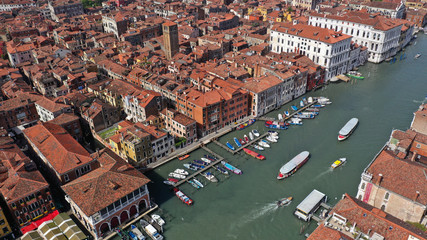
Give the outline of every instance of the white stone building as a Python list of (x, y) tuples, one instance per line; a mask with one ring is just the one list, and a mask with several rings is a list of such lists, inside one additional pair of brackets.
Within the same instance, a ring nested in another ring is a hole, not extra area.
[(309, 25), (325, 28), (332, 29), (352, 36), (354, 43), (367, 47), (369, 52), (369, 56), (368, 61), (376, 63), (382, 62), (384, 60), (395, 55), (398, 49), (402, 23), (395, 20), (376, 15), (370, 15), (369, 13), (361, 12), (349, 12), (338, 16), (336, 15), (327, 15), (315, 13), (312, 13), (309, 19)]
[(333, 77), (347, 72), (347, 66), (349, 59), (349, 55), (351, 40), (351, 36), (336, 31), (318, 27), (299, 24), (280, 24), (280, 23), (273, 26), (270, 33), (270, 46), (273, 52), (277, 53), (286, 52), (295, 52), (307, 56), (315, 63), (325, 67), (325, 81)]
[(30, 0), (2, 0), (0, 3), (0, 12), (7, 11), (11, 11), (15, 9), (23, 8), (36, 7), (35, 2), (34, 2)]

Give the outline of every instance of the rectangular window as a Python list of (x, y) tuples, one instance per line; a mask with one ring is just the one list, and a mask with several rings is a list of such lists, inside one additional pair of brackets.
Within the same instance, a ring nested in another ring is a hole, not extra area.
[(67, 182), (70, 180), (68, 174), (64, 174), (63, 177), (64, 175), (64, 181)]

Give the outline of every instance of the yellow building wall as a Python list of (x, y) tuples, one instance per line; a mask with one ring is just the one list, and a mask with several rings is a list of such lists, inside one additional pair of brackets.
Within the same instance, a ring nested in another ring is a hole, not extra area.
[(0, 209), (0, 238), (11, 233), (11, 229), (7, 220), (2, 209)]

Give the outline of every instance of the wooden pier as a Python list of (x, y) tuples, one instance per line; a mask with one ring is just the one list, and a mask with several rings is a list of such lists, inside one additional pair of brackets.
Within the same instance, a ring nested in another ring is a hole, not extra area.
[(255, 137), (252, 141), (251, 139), (248, 143), (242, 145), (242, 147), (238, 148), (237, 148), (234, 150), (232, 150), (225, 145), (221, 143), (216, 140), (212, 141), (215, 143), (219, 146), (223, 148), (234, 155), (235, 154), (242, 150), (244, 148), (248, 146), (252, 145), (257, 142), (261, 139), (265, 137), (269, 134), (268, 131), (266, 132), (262, 134), (261, 133), (259, 137)]
[(205, 168), (198, 170), (191, 174), (186, 177), (185, 179), (181, 180), (172, 186), (177, 187), (187, 182), (187, 181), (209, 169), (219, 163), (224, 159), (223, 157), (217, 154), (208, 148), (204, 146), (202, 148), (213, 155), (217, 160), (206, 166), (205, 167)]

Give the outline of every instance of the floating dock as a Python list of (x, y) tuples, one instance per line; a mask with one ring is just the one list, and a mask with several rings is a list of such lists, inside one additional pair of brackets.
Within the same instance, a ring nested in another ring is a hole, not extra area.
[(278, 120), (274, 118), (270, 117), (258, 117), (257, 120), (266, 121), (276, 121), (283, 122), (290, 119), (291, 118), (296, 114), (303, 111), (308, 108), (316, 104), (317, 102), (317, 100), (315, 100), (311, 103), (309, 103), (303, 107), (299, 108), (298, 110), (291, 113), (290, 114), (289, 116), (284, 116), (282, 120)]
[(248, 143), (244, 144), (242, 144), (242, 147), (238, 148), (235, 149), (237, 150), (232, 150), (225, 145), (221, 143), (216, 140), (212, 141), (215, 143), (219, 146), (226, 150), (234, 155), (235, 154), (242, 150), (244, 148), (250, 146), (254, 144), (260, 140), (265, 137), (270, 133), (266, 132), (262, 134), (261, 133), (259, 137), (255, 137), (254, 139), (249, 141)]
[(305, 221), (309, 221), (313, 217), (314, 211), (315, 213), (320, 206), (321, 206), (322, 202), (326, 202), (327, 198), (327, 196), (319, 191), (315, 189), (297, 206), (297, 207), (294, 213), (298, 218), (303, 220)]

